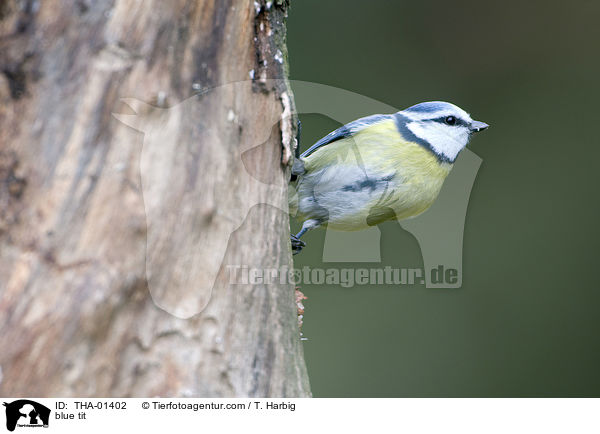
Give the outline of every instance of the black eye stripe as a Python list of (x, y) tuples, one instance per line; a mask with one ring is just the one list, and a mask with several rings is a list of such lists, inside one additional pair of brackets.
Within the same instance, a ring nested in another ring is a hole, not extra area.
[(449, 115), (450, 116), (445, 116), (437, 118), (430, 119), (426, 119), (425, 121), (429, 121), (441, 123), (448, 125), (449, 124), (445, 121), (448, 117), (452, 117), (456, 120), (452, 126), (464, 126), (468, 127), (469, 125), (467, 122), (460, 118), (455, 116)]

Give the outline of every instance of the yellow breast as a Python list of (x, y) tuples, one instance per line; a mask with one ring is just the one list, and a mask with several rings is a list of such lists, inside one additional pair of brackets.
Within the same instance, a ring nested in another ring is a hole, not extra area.
[[(344, 194), (344, 187), (338, 194), (339, 198), (351, 204), (346, 204), (347, 212), (337, 214), (330, 219), (328, 224), (332, 229), (349, 230), (357, 230), (395, 218), (402, 220), (423, 213), (434, 201), (453, 165), (439, 161), (431, 151), (416, 143), (406, 141), (398, 131), (393, 120), (387, 120), (365, 128), (352, 137), (342, 139), (324, 146), (305, 158), (305, 167), (308, 174), (320, 171), (325, 173), (324, 180), (349, 173), (356, 173), (359, 180), (362, 173), (366, 179), (379, 180), (387, 180), (371, 190), (369, 195)], [(354, 180), (348, 179), (348, 184), (352, 185)], [(321, 192), (327, 188), (324, 183)], [(331, 181), (332, 186), (337, 185)]]

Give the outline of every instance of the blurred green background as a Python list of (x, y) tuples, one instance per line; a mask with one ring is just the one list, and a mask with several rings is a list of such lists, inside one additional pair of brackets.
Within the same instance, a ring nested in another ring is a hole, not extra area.
[[(293, 0), (287, 27), (291, 78), (341, 87), (401, 108), (426, 100), (452, 101), (493, 126), (469, 146), (483, 161), (472, 191), (465, 225), (463, 283), (461, 289), (427, 289), (422, 286), (357, 286), (349, 289), (331, 285), (303, 285), (307, 297), (303, 331), (308, 340), (304, 346), (314, 397), (501, 397), (600, 396), (600, 269), (598, 265), (600, 150), (597, 128), (600, 124), (600, 3), (592, 0), (567, 2), (525, 1), (479, 2), (471, 1), (340, 1)], [(382, 225), (382, 266), (423, 267), (417, 240), (394, 222)], [(306, 234), (307, 248), (295, 258), (296, 267), (360, 267), (366, 264), (321, 264), (324, 230)], [(320, 115), (305, 115), (303, 121), (302, 149), (339, 125)]]

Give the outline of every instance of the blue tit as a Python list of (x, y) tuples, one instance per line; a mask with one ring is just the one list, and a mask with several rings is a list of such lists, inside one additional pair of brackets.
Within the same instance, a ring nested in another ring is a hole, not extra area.
[(437, 197), (460, 152), (467, 144), (473, 134), (489, 127), (486, 123), (473, 120), (467, 112), (448, 102), (433, 101), (421, 103), (393, 114), (368, 116), (349, 123), (328, 134), (304, 152), (293, 163), (292, 174), (297, 180), (291, 187), (289, 200), (290, 212), (303, 222), (302, 228), (297, 235), (292, 235), (292, 248), (296, 254), (306, 245), (299, 238), (310, 229), (326, 226), (334, 230), (353, 231), (364, 229), (392, 219), (402, 220), (417, 216), (429, 208)]

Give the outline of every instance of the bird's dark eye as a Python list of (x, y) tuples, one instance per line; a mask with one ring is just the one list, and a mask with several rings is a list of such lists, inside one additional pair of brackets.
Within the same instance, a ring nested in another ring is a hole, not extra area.
[(445, 122), (449, 125), (455, 125), (456, 121), (456, 118), (453, 116), (449, 116), (445, 118)]

